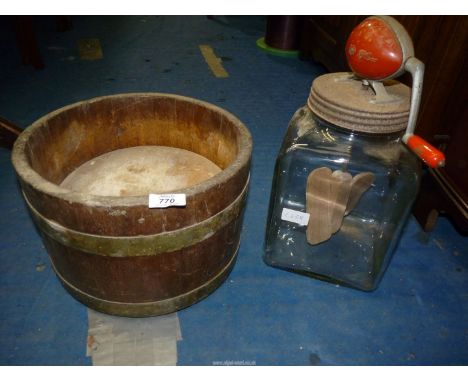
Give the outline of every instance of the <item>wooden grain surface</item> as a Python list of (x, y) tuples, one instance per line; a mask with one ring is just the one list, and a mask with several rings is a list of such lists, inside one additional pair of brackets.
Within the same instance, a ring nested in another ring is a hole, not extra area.
[[(30, 126), (18, 139), (13, 150), (12, 160), (26, 199), (34, 215), (55, 269), (69, 290), (73, 290), (104, 311), (119, 315), (118, 303), (155, 303), (153, 314), (167, 313), (167, 309), (180, 309), (179, 300), (188, 305), (205, 295), (197, 290), (212, 291), (227, 275), (238, 249), (243, 209), (248, 182), (252, 144), (250, 133), (238, 119), (222, 109), (200, 101), (179, 96), (150, 93), (110, 96), (77, 103), (50, 113)], [(149, 209), (147, 195), (127, 196), (102, 196), (75, 191), (59, 186), (69, 173), (96, 157), (120, 149), (128, 149), (136, 146), (166, 146), (190, 151), (204, 158), (218, 169), (218, 173), (194, 185), (186, 185), (177, 192), (186, 193), (187, 205), (181, 208)], [(164, 235), (171, 235), (171, 250), (154, 253), (145, 246), (148, 240), (159, 248), (158, 242), (166, 242)], [(204, 236), (195, 241), (184, 231), (197, 233), (198, 227), (203, 227)], [(138, 315), (139, 306), (121, 309), (122, 314)], [(158, 304), (158, 300), (177, 299), (163, 310)], [(146, 316), (153, 309), (151, 305), (140, 312)], [(118, 251), (121, 245), (125, 246), (125, 251)], [(133, 240), (118, 240), (122, 236)], [(179, 298), (188, 293), (190, 298)]]

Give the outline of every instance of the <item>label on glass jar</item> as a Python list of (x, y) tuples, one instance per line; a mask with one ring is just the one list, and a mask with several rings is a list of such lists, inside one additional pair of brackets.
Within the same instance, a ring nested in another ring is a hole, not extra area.
[(283, 208), (282, 212), (281, 217), (282, 220), (290, 222), (295, 223), (302, 226), (307, 226), (310, 217), (309, 213), (306, 213), (286, 208)]
[(165, 208), (175, 206), (186, 206), (186, 194), (149, 194), (149, 200), (148, 204), (149, 208)]

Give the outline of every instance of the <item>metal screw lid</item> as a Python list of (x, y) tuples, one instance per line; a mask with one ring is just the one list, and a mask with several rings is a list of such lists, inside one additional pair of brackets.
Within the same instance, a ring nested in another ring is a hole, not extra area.
[(387, 134), (405, 130), (408, 123), (410, 104), (410, 88), (403, 84), (396, 81), (390, 81), (384, 84), (385, 90), (374, 91), (373, 87), (364, 85), (362, 80), (358, 79), (351, 73), (333, 73), (320, 76), (314, 80), (307, 103), (310, 108), (317, 116), (330, 123), (349, 130), (375, 134)]

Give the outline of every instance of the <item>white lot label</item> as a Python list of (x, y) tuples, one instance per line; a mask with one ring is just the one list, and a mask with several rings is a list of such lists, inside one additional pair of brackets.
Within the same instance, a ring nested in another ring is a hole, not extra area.
[(308, 223), (310, 216), (310, 214), (286, 208), (283, 208), (282, 212), (281, 217), (282, 220), (298, 224), (299, 225), (306, 226)]
[(186, 194), (149, 194), (149, 208), (165, 208), (173, 206), (186, 206)]

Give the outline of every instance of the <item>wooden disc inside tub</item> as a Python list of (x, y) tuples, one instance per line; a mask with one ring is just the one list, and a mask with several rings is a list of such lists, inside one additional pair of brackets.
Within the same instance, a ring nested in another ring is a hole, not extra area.
[(222, 170), (211, 161), (200, 155), (187, 150), (172, 147), (160, 146), (138, 146), (113, 151), (99, 156), (82, 164), (67, 176), (60, 186), (76, 191), (93, 195), (108, 196), (134, 196), (152, 193), (165, 193), (192, 186), (210, 178)]

